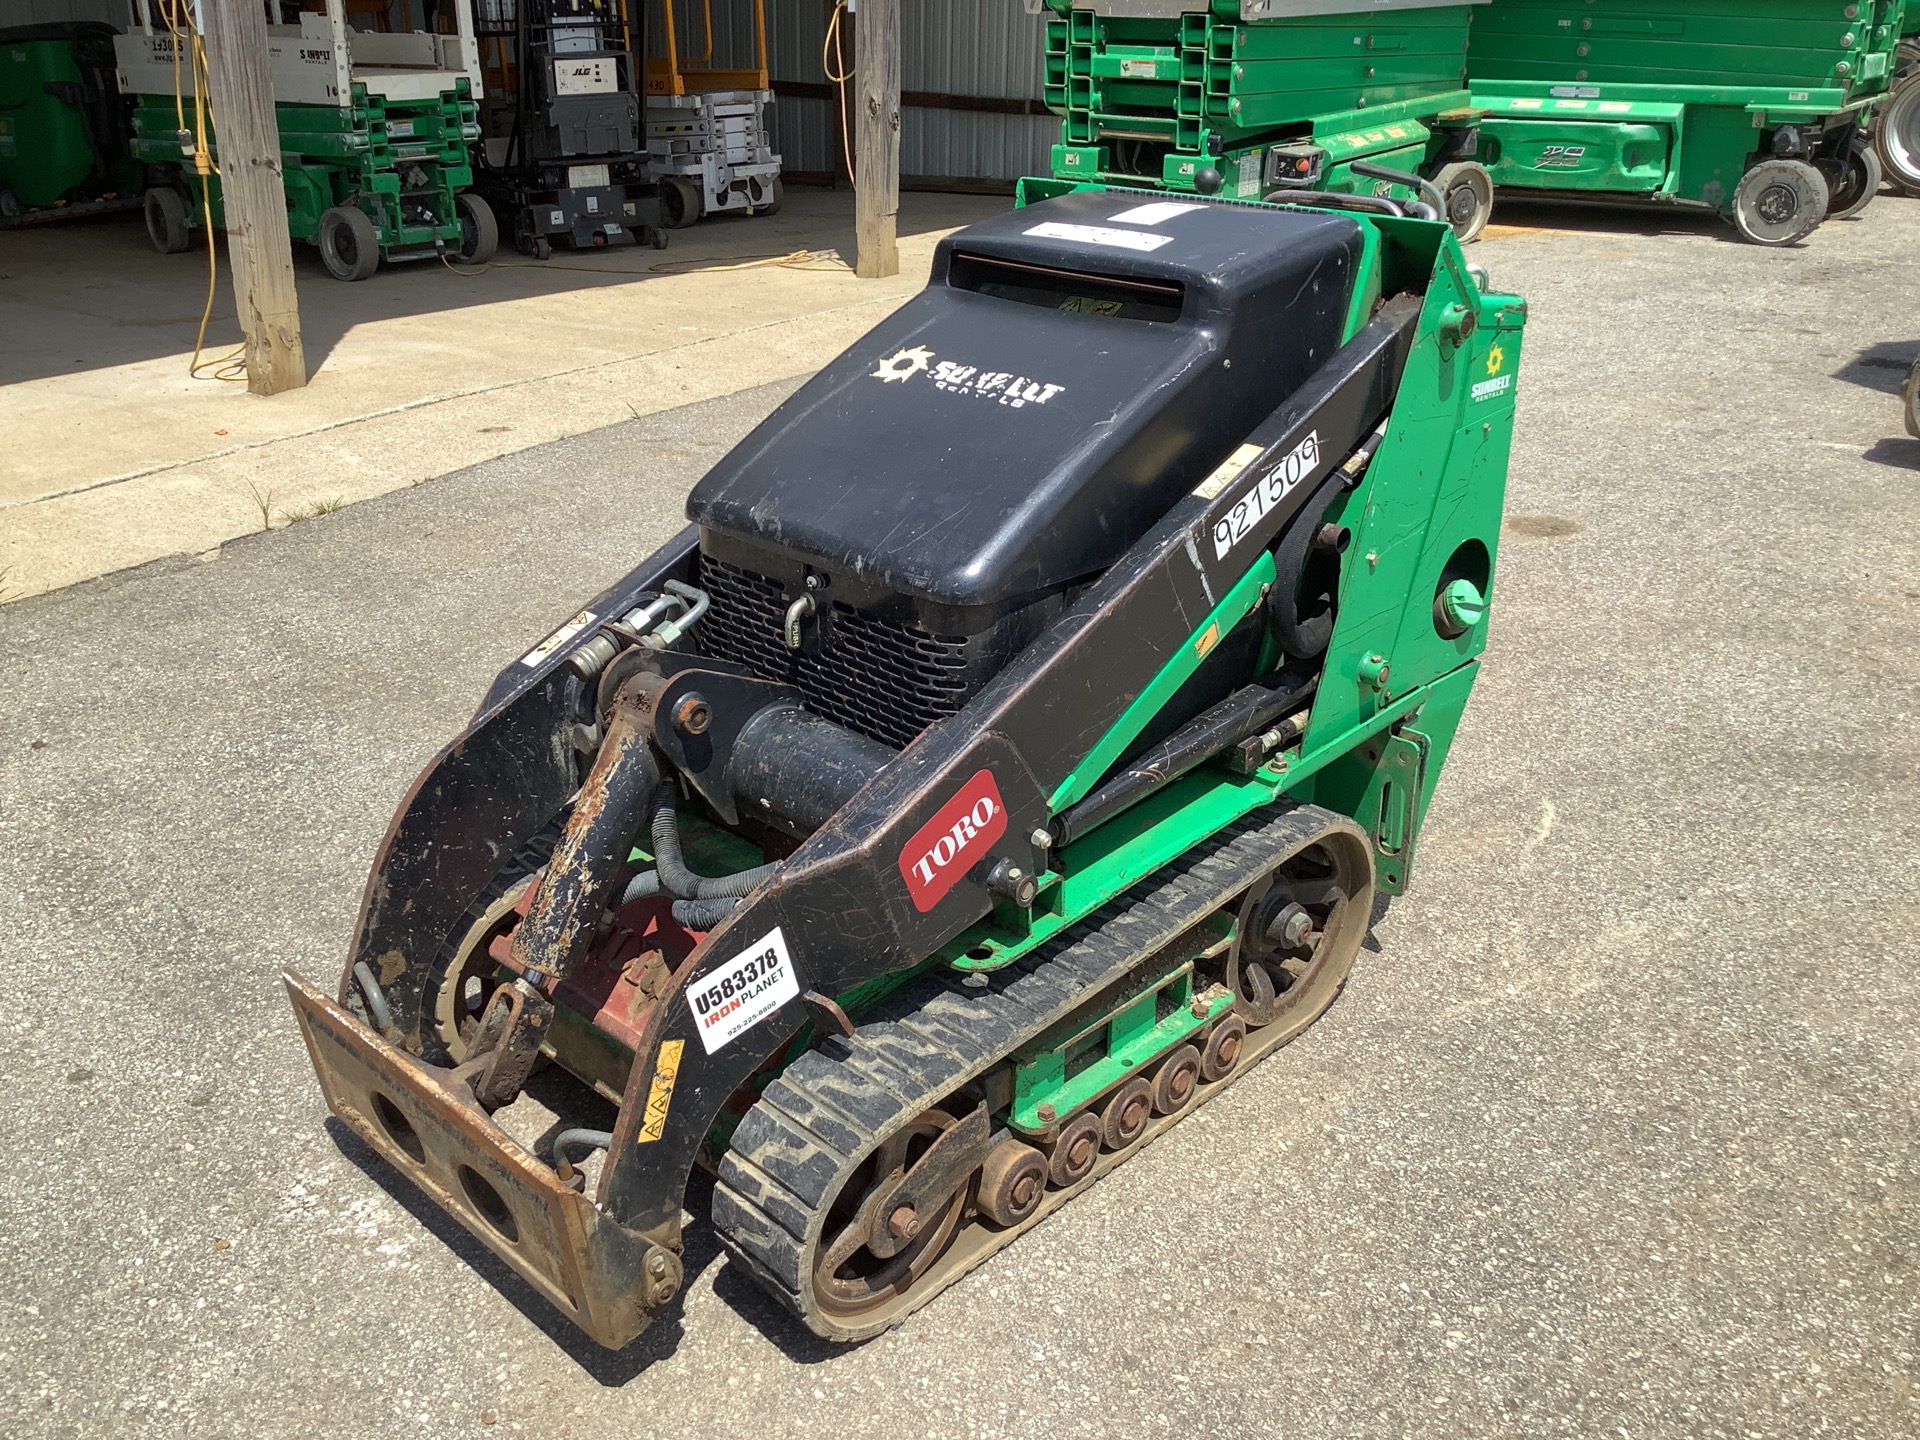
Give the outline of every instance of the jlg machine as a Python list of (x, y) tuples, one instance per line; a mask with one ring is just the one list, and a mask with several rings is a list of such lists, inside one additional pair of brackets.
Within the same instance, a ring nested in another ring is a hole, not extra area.
[[(718, 1173), (707, 1216), (735, 1262), (822, 1337), (872, 1336), (1043, 1220), (1323, 1014), (1359, 954), (1376, 892), (1401, 893), (1486, 640), (1526, 307), (1467, 267), (1450, 228), (1375, 199), (1344, 212), (1028, 180), (1021, 207), (941, 240), (926, 289), (804, 385), (693, 488), (687, 529), (503, 670), (474, 719), (421, 773), (381, 845), (340, 985), (285, 979), (329, 1105), (357, 1133), (603, 1345), (622, 1346), (671, 1304), (682, 1282), (682, 1216), (693, 1166)], [(540, 1066), (542, 1096), (580, 1107), (546, 1143), (512, 1138), (514, 1106)]]
[(502, 215), (511, 217), (513, 239), (521, 252), (546, 260), (557, 241), (578, 249), (646, 242), (659, 249), (667, 244), (656, 188), (650, 180), (642, 124), (644, 35), (639, 0), (480, 0), (478, 32), (484, 62), (499, 99), (488, 107), (487, 137), (475, 181)]

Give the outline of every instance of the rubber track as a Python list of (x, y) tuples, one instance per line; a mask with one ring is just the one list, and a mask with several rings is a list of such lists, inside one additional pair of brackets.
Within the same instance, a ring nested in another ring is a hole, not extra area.
[[(860, 1319), (822, 1315), (812, 1301), (811, 1276), (827, 1208), (864, 1157), (891, 1133), (1007, 1057), (1021, 1042), (1042, 1032), (1157, 947), (1170, 942), (1290, 856), (1334, 829), (1356, 830), (1344, 816), (1302, 805), (1232, 825), (1027, 956), (989, 975), (986, 987), (968, 987), (950, 970), (925, 979), (889, 998), (878, 1019), (860, 1026), (851, 1040), (834, 1036), (796, 1059), (745, 1115), (720, 1163), (711, 1219), (728, 1252), (818, 1335), (848, 1342), (881, 1333), (1141, 1147), (1104, 1155), (1094, 1174), (1068, 1190), (1051, 1190), (1039, 1215), (1004, 1232), (969, 1216), (945, 1255), (911, 1286), (904, 1303)], [(1249, 1054), (1229, 1077), (1205, 1089), (1221, 1088), (1249, 1069), (1257, 1055)], [(1157, 1125), (1154, 1134), (1197, 1108), (1191, 1105)]]

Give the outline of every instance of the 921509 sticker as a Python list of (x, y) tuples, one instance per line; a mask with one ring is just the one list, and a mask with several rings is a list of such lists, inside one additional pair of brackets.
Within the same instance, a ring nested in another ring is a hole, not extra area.
[(687, 1000), (706, 1053), (711, 1054), (767, 1018), (799, 994), (797, 978), (781, 928), (777, 926), (734, 958), (688, 988)]
[(1318, 435), (1314, 430), (1257, 479), (1213, 525), (1216, 559), (1222, 559), (1276, 506), (1312, 473), (1320, 461), (1321, 451)]

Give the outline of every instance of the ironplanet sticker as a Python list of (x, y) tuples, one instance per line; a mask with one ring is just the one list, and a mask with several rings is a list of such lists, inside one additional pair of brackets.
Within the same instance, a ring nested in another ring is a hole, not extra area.
[(767, 1018), (800, 993), (797, 978), (781, 928), (777, 926), (735, 958), (689, 987), (687, 1000), (706, 1053), (711, 1054)]

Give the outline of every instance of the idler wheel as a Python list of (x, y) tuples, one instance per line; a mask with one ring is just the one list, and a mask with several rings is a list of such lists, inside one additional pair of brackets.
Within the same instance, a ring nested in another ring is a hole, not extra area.
[(1037, 1149), (1010, 1138), (1000, 1142), (989, 1154), (983, 1166), (978, 1184), (977, 1207), (994, 1223), (1004, 1227), (1014, 1226), (1031, 1217), (1039, 1207), (1049, 1180), (1049, 1163)]
[(1246, 1023), (1238, 1015), (1228, 1015), (1214, 1026), (1207, 1039), (1200, 1058), (1200, 1075), (1203, 1080), (1210, 1083), (1223, 1079), (1236, 1068), (1243, 1050), (1247, 1031)]
[(1047, 1150), (1049, 1177), (1056, 1187), (1064, 1188), (1077, 1183), (1091, 1173), (1099, 1154), (1101, 1139), (1101, 1124), (1092, 1113), (1083, 1113), (1067, 1121)]
[(1153, 1111), (1153, 1086), (1143, 1077), (1137, 1076), (1121, 1086), (1106, 1103), (1101, 1113), (1101, 1137), (1107, 1148), (1114, 1150), (1124, 1149), (1139, 1140), (1144, 1133)]
[(1152, 1107), (1155, 1114), (1168, 1115), (1185, 1108), (1194, 1098), (1201, 1071), (1201, 1052), (1189, 1043), (1174, 1051), (1161, 1062), (1152, 1079)]

